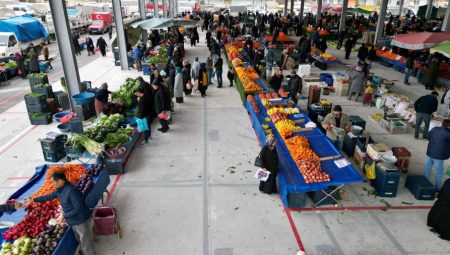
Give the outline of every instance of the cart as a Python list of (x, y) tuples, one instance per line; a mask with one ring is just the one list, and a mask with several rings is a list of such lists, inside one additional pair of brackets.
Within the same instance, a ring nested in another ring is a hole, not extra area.
[(98, 236), (107, 236), (117, 234), (122, 239), (122, 230), (120, 227), (118, 218), (116, 205), (111, 205), (109, 206), (99, 206), (94, 209), (93, 218), (93, 231), (94, 240), (97, 240)]

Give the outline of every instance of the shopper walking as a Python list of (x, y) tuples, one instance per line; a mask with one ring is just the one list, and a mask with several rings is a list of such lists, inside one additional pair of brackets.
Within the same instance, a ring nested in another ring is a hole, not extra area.
[(21, 76), (21, 78), (26, 79), (25, 66), (24, 60), (20, 53), (16, 51), (14, 59), (16, 63), (17, 67), (17, 71), (19, 76)]
[(41, 45), (41, 48), (42, 46), (41, 51), (43, 56), (45, 60), (45, 61), (50, 69), (53, 69), (53, 66), (51, 65), (51, 61), (48, 47), (43, 43)]
[(102, 83), (100, 87), (100, 90), (96, 93), (95, 98), (94, 104), (95, 106), (96, 116), (99, 116), (103, 111), (104, 106), (108, 103), (109, 94), (112, 92), (108, 91), (108, 87), (107, 83)]
[(184, 85), (182, 70), (180, 67), (176, 67), (176, 73), (174, 87), (174, 96), (176, 100), (176, 103), (183, 103), (183, 92), (184, 88), (183, 83)]
[(364, 73), (361, 67), (357, 65), (356, 70), (357, 71), (353, 73), (351, 79), (351, 83), (347, 99), (350, 101), (354, 93), (356, 97), (354, 102), (357, 102), (365, 86), (365, 82), (366, 78)]
[(345, 50), (345, 59), (349, 59), (350, 57), (351, 52), (353, 47), (353, 43), (351, 39), (349, 37), (346, 41), (344, 46)]
[(297, 74), (295, 70), (292, 70), (291, 73), (291, 77), (288, 84), (289, 90), (289, 92), (288, 97), (292, 99), (293, 100), (296, 105), (298, 102), (297, 94), (300, 93), (301, 95), (302, 87), (302, 78), (299, 76)]
[(193, 64), (192, 63), (191, 73), (191, 77), (193, 80), (197, 80), (198, 78), (200, 68), (200, 64), (199, 59), (198, 57), (195, 57), (195, 60)]
[(39, 65), (38, 56), (35, 52), (33, 48), (31, 51), (30, 49), (29, 56), (30, 60), (29, 65), (29, 72), (32, 73), (40, 73), (40, 69)]
[(205, 97), (206, 95), (206, 91), (208, 87), (208, 82), (206, 65), (205, 63), (201, 63), (199, 74), (198, 84), (198, 88), (200, 92), (202, 97)]
[(155, 81), (152, 85), (152, 86), (155, 92), (155, 108), (156, 112), (158, 115), (161, 126), (162, 127), (157, 130), (162, 132), (163, 133), (167, 132), (169, 130), (169, 126), (166, 119), (162, 118), (162, 115), (167, 114), (166, 111), (171, 106), (167, 106), (167, 104), (163, 89), (161, 84), (156, 83)]
[(434, 90), (431, 94), (420, 97), (414, 104), (415, 112), (416, 110), (416, 115), (415, 138), (418, 140), (420, 128), (423, 121), (425, 125), (423, 135), (423, 139), (428, 139), (428, 135), (429, 127), (433, 113), (437, 111), (438, 107), (438, 100), (437, 98), (439, 94)]
[(26, 202), (35, 202), (40, 203), (53, 200), (58, 198), (63, 211), (64, 217), (68, 225), (72, 227), (75, 237), (79, 243), (82, 252), (86, 255), (96, 255), (91, 234), (91, 219), (92, 211), (86, 203), (83, 195), (78, 188), (70, 183), (66, 178), (64, 172), (60, 171), (56, 171), (50, 176), (56, 188), (54, 192), (44, 196), (34, 198), (30, 197), (25, 199)]
[(338, 150), (340, 150), (343, 136), (341, 133), (337, 133), (338, 131), (332, 130), (336, 128), (344, 129), (343, 132), (349, 132), (351, 128), (352, 124), (349, 120), (348, 116), (342, 112), (342, 107), (339, 105), (335, 105), (332, 112), (327, 115), (321, 123), (322, 127), (326, 130), (326, 134), (329, 139), (333, 142)]
[(106, 52), (107, 44), (105, 40), (100, 36), (97, 40), (97, 44), (96, 45), (99, 49), (103, 57), (107, 56), (106, 55)]
[(442, 109), (442, 116), (449, 118), (450, 116), (450, 93), (448, 93), (450, 89), (448, 89), (443, 95), (441, 99), (441, 104), (443, 104)]
[(137, 117), (143, 121), (146, 121), (149, 129), (144, 131), (144, 141), (140, 144), (143, 145), (149, 144), (149, 139), (151, 139), (151, 121), (152, 117), (151, 116), (152, 114), (149, 101), (150, 101), (150, 97), (151, 95), (146, 94), (144, 89), (142, 88), (138, 88), (135, 95), (136, 95), (138, 102), (137, 113)]
[(77, 55), (81, 55), (81, 47), (79, 43), (79, 37), (78, 35), (74, 35), (73, 34), (72, 39), (74, 46), (76, 56)]
[(367, 59), (369, 51), (368, 50), (367, 46), (363, 43), (361, 47), (359, 48), (357, 56), (358, 61)]
[(222, 77), (223, 69), (223, 59), (219, 56), (217, 59), (217, 60), (214, 65), (215, 69), (215, 72), (218, 83), (218, 88), (222, 88), (223, 81)]
[(212, 84), (213, 74), (213, 70), (214, 66), (213, 61), (211, 55), (209, 56), (208, 57), (206, 61), (206, 68), (207, 74), (208, 84)]
[(183, 90), (186, 95), (190, 95), (192, 92), (192, 83), (191, 68), (191, 64), (186, 60), (183, 61), (182, 76), (182, 82)]
[(229, 69), (228, 74), (227, 72), (227, 77), (229, 81), (230, 84), (229, 87), (233, 87), (233, 82), (235, 78), (235, 74), (233, 70), (234, 69)]
[(277, 193), (276, 179), (278, 171), (279, 163), (277, 151), (276, 147), (277, 139), (272, 135), (267, 137), (265, 146), (261, 150), (259, 156), (261, 160), (261, 168), (270, 172), (268, 179), (264, 182), (260, 180), (259, 190), (264, 193), (268, 194)]
[(414, 66), (414, 54), (411, 52), (410, 52), (407, 59), (405, 71), (404, 84), (409, 85), (410, 85), (409, 81), (409, 77), (410, 75), (413, 70)]
[(427, 149), (427, 161), (425, 169), (425, 177), (429, 178), (433, 165), (435, 168), (435, 184), (438, 190), (440, 190), (442, 186), (442, 181), (444, 169), (444, 161), (450, 158), (450, 119), (443, 120), (442, 127), (436, 127), (432, 129), (429, 133), (429, 141)]
[(95, 55), (95, 49), (94, 44), (92, 38), (88, 36), (86, 39), (86, 48), (88, 52), (88, 57), (89, 55), (90, 57), (91, 53), (93, 54), (91, 55)]
[(136, 46), (134, 50), (132, 55), (137, 71), (142, 71), (142, 67), (141, 63), (142, 55), (141, 47), (139, 46), (140, 45)]

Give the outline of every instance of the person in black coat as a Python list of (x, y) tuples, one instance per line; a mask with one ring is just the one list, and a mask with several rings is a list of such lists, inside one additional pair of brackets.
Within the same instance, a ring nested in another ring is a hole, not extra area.
[(235, 78), (235, 75), (233, 69), (230, 69), (227, 74), (227, 78), (228, 78), (230, 83), (229, 87), (233, 87), (233, 82)]
[(429, 127), (433, 113), (437, 111), (439, 102), (437, 98), (439, 94), (434, 90), (431, 94), (420, 97), (416, 102), (415, 100), (414, 106), (416, 113), (415, 139), (418, 139), (420, 128), (423, 120), (425, 124), (423, 135), (423, 139), (428, 139), (428, 135)]
[(277, 193), (276, 179), (278, 171), (278, 166), (279, 164), (277, 152), (275, 145), (277, 140), (272, 134), (266, 139), (266, 144), (261, 150), (260, 154), (261, 164), (261, 168), (270, 172), (270, 174), (268, 178), (265, 182), (261, 181), (259, 186), (259, 190), (264, 193), (268, 194)]
[[(166, 111), (168, 107), (166, 103), (166, 97), (161, 84), (159, 84), (155, 82), (151, 84), (155, 92), (155, 109), (158, 116), (162, 113)], [(159, 119), (161, 126), (162, 127), (157, 130), (163, 133), (167, 132), (169, 130), (169, 126), (168, 125), (167, 120), (163, 119)]]
[(88, 52), (88, 56), (90, 56), (92, 52), (93, 55), (95, 55), (95, 50), (94, 43), (91, 37), (88, 36), (86, 39), (86, 48)]
[(106, 55), (106, 50), (107, 44), (105, 40), (101, 37), (98, 40), (97, 38), (97, 43), (96, 45), (99, 49), (103, 57), (107, 56)]
[(349, 59), (353, 46), (353, 42), (352, 42), (351, 38), (348, 38), (345, 43), (344, 48), (345, 46), (345, 59)]
[(364, 43), (363, 43), (361, 47), (360, 47), (358, 51), (357, 58), (360, 60), (367, 59), (369, 51), (368, 50), (368, 49)]
[(281, 87), (282, 83), (284, 76), (283, 78), (283, 73), (282, 69), (278, 69), (275, 75), (271, 77), (270, 81), (269, 82), (270, 88), (276, 92), (278, 92)]
[(137, 117), (141, 119), (146, 119), (149, 128), (150, 129), (143, 132), (144, 134), (144, 141), (140, 144), (143, 145), (149, 144), (149, 140), (151, 137), (151, 131), (150, 127), (151, 121), (151, 110), (149, 102), (150, 98), (149, 96), (145, 94), (145, 92), (143, 88), (138, 88), (135, 95), (138, 99)]
[(137, 80), (140, 84), (138, 88), (142, 89), (144, 92), (144, 94), (148, 100), (148, 106), (150, 110), (150, 115), (152, 121), (156, 116), (156, 113), (154, 105), (155, 105), (154, 98), (154, 92), (152, 86), (147, 82), (143, 79), (144, 78), (140, 76), (136, 78), (138, 79)]
[(302, 87), (302, 78), (299, 76), (297, 74), (295, 70), (292, 70), (291, 73), (291, 77), (288, 84), (289, 88), (289, 92), (288, 97), (289, 97), (293, 100), (296, 105), (298, 101), (297, 94), (300, 93), (301, 93)]

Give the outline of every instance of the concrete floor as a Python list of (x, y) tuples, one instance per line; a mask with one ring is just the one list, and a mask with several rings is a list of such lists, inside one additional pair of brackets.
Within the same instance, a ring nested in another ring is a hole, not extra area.
[[(151, 144), (144, 147), (139, 146), (133, 152), (124, 175), (111, 177), (112, 203), (117, 204), (124, 234), (122, 240), (115, 236), (100, 238), (96, 243), (98, 254), (112, 255), (119, 254), (153, 254), (157, 255), (178, 254), (194, 255), (203, 254), (219, 255), (246, 254), (295, 254), (303, 247), (307, 254), (449, 254), (450, 243), (442, 240), (428, 230), (426, 223), (428, 208), (434, 202), (417, 200), (403, 187), (406, 175), (402, 175), (397, 198), (382, 198), (370, 196), (366, 190), (372, 190), (367, 183), (356, 183), (344, 187), (342, 207), (306, 211), (289, 210), (284, 208), (278, 195), (264, 195), (259, 192), (253, 174), (252, 162), (259, 151), (259, 146), (249, 119), (236, 90), (226, 86), (219, 90), (215, 85), (209, 88), (205, 100), (197, 94), (185, 98), (185, 104), (176, 104), (176, 112), (170, 131), (164, 135), (154, 130)], [(23, 101), (0, 114), (0, 160), (6, 167), (0, 173), (0, 196), (3, 201), (33, 174), (34, 166), (44, 163), (38, 140), (48, 132), (57, 130), (55, 123), (48, 126), (30, 126)], [(413, 154), (410, 173), (422, 174), (427, 142), (414, 140), (410, 129), (408, 134), (392, 136), (366, 117), (377, 111), (374, 107), (363, 107), (342, 97), (326, 96), (334, 103), (343, 103), (345, 113), (359, 115), (367, 121), (367, 129), (377, 142), (384, 142), (391, 146), (406, 146)], [(105, 81), (109, 83), (111, 90), (115, 90), (128, 77), (135, 77), (139, 74), (135, 70), (121, 71), (119, 67), (114, 67), (111, 54), (106, 58), (98, 58), (79, 70), (83, 80), (91, 80), (96, 86)], [(412, 79), (413, 87), (407, 87), (397, 82), (394, 91), (407, 95), (414, 99), (427, 92)], [(373, 72), (391, 80), (401, 81), (403, 76), (394, 70), (374, 64)], [(187, 57), (192, 61), (196, 55), (205, 60), (207, 51), (203, 43), (195, 48), (187, 47)], [(404, 206), (408, 202), (420, 209), (396, 209), (380, 210), (387, 203), (393, 206)], [(332, 70), (340, 70), (341, 66), (332, 66)], [(342, 53), (331, 51), (342, 59)], [(377, 208), (361, 208), (375, 205)], [(365, 210), (354, 211), (355, 207)], [(159, 127), (155, 122), (153, 130)], [(308, 199), (307, 206), (312, 206)]]

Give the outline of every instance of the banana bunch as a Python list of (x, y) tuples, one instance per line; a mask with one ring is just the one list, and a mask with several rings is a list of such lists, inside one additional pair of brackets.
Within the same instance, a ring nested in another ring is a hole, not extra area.
[(260, 125), (264, 128), (263, 129), (267, 130), (268, 129), (270, 128), (269, 125), (265, 124)]
[(271, 120), (271, 118), (267, 117), (264, 119), (266, 122), (270, 122)]
[(262, 104), (267, 107), (269, 104), (270, 106), (270, 102), (269, 99), (266, 98), (262, 98), (261, 101)]
[(299, 109), (297, 108), (286, 108), (284, 109), (286, 114), (291, 115), (291, 114), (295, 114), (299, 113)]
[(283, 113), (287, 115), (299, 113), (299, 112), (298, 108), (287, 108), (279, 107), (276, 107), (269, 109), (267, 112), (269, 116), (271, 116), (277, 113)]
[(331, 104), (328, 100), (324, 99), (322, 99), (321, 98), (320, 103), (322, 106), (326, 106)]
[(279, 121), (275, 124), (276, 128), (281, 131), (282, 130), (290, 131), (293, 132), (299, 128), (296, 126), (294, 121), (287, 119)]

